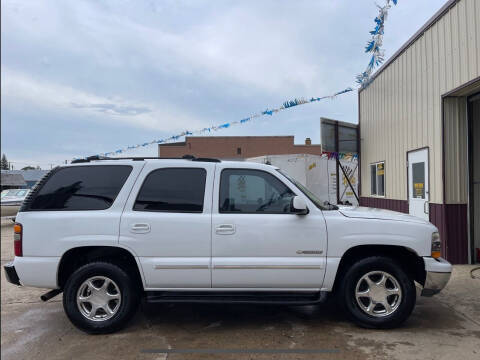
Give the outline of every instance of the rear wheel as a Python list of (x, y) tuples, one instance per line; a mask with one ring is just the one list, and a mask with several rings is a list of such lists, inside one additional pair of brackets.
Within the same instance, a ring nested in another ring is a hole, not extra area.
[(398, 326), (408, 318), (414, 307), (416, 300), (416, 294), (414, 282), (394, 259), (376, 256), (363, 259), (351, 266), (343, 277), (339, 293), (344, 308), (351, 319), (360, 326), (370, 328), (392, 328)]
[(75, 326), (84, 331), (93, 334), (114, 332), (122, 328), (134, 314), (138, 306), (139, 296), (135, 282), (118, 266), (110, 263), (102, 262), (95, 262), (83, 266), (74, 272), (67, 281), (64, 290), (63, 303), (66, 314)]

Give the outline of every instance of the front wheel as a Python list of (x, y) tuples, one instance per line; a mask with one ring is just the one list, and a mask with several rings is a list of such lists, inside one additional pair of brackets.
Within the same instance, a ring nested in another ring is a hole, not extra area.
[(416, 294), (414, 282), (397, 262), (391, 258), (376, 256), (363, 259), (352, 265), (347, 271), (343, 277), (340, 289), (340, 295), (343, 306), (350, 318), (360, 326), (370, 328), (392, 328), (398, 326), (408, 318), (414, 308), (416, 300)]
[(137, 308), (139, 299), (138, 288), (130, 276), (122, 269), (114, 264), (103, 262), (95, 262), (83, 266), (74, 272), (67, 281), (64, 290), (63, 303), (65, 312), (74, 325), (85, 332), (93, 334), (108, 333), (116, 331), (123, 327), (133, 315)]

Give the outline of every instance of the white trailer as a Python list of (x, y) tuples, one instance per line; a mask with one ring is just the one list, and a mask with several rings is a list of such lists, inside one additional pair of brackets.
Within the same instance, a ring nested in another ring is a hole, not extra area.
[(338, 199), (337, 198), (337, 160), (334, 158), (329, 159), (326, 155), (322, 156), (305, 154), (289, 154), (287, 155), (268, 155), (245, 159), (249, 161), (274, 165), (287, 173), (305, 186), (317, 196), (320, 200), (335, 204), (341, 203), (346, 204), (359, 205), (354, 193), (358, 194), (358, 162), (355, 160), (340, 160), (340, 163), (348, 177), (350, 181), (351, 188), (341, 168), (339, 168), (339, 175), (338, 182), (339, 186)]

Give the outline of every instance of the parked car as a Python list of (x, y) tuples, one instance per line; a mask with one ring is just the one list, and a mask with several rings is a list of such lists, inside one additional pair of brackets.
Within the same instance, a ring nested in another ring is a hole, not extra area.
[(1, 209), (0, 207), (2, 217), (8, 216), (8, 217), (16, 215), (23, 201), (27, 195), (30, 189), (8, 189), (2, 191), (0, 197), (1, 205)]
[(437, 228), (428, 222), (405, 214), (369, 208), (326, 206), (297, 181), (272, 166), (255, 163), (190, 158), (186, 159), (146, 159), (88, 160), (56, 168), (40, 181), (22, 205), (14, 228), (15, 260), (5, 266), (6, 277), (12, 284), (54, 289), (41, 298), (45, 301), (63, 291), (63, 305), (68, 318), (79, 328), (90, 333), (108, 333), (122, 328), (134, 313), (141, 298), (149, 302), (217, 302), (307, 304), (322, 303), (328, 293), (334, 293), (348, 316), (359, 325), (368, 328), (390, 328), (398, 326), (408, 318), (415, 305), (417, 294), (430, 296), (439, 292), (448, 283), (452, 266), (440, 256), (441, 244)]

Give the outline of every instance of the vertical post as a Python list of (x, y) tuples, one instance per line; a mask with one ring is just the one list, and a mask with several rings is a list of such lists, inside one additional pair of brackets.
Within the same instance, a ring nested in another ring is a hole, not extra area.
[[(362, 183), (361, 178), (361, 138), (360, 117), (360, 94), (358, 97), (358, 106), (359, 108), (358, 112), (359, 114), (357, 130), (357, 144), (356, 148), (357, 152), (358, 175), (357, 177), (358, 179), (357, 185), (358, 184), (357, 188), (358, 192), (358, 195), (360, 198), (362, 189), (361, 187)], [(360, 200), (359, 202), (359, 207), (360, 205)]]
[[(340, 201), (340, 197), (339, 180), (340, 176), (339, 171), (339, 161), (337, 157), (336, 166), (336, 189), (337, 205)], [(339, 129), (338, 120), (337, 122), (336, 120), (334, 130), (335, 128), (335, 151), (338, 155), (339, 151)]]

